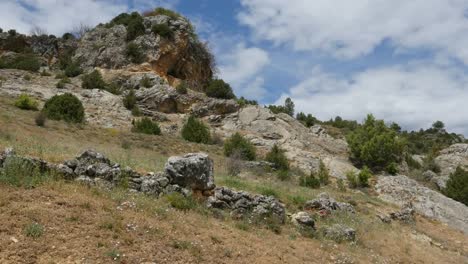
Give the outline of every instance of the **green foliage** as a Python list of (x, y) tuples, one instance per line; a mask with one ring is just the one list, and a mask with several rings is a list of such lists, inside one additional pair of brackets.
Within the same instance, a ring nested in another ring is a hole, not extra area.
[(277, 178), (281, 181), (285, 181), (291, 179), (290, 174), (288, 170), (279, 170), (277, 173)]
[(41, 64), (39, 60), (35, 55), (31, 54), (16, 54), (16, 55), (10, 58), (0, 58), (0, 69), (16, 69), (29, 71), (36, 72), (40, 70)]
[(441, 121), (437, 121), (433, 123), (432, 128), (439, 131), (445, 128), (445, 124)]
[(404, 143), (399, 137), (398, 139), (396, 132), (387, 127), (382, 120), (376, 120), (372, 115), (368, 115), (363, 125), (359, 127), (354, 131), (347, 135), (347, 139), (351, 153), (351, 158), (357, 165), (364, 165), (377, 170), (385, 169), (389, 164), (398, 162), (401, 160), (403, 151)]
[(164, 15), (169, 17), (175, 20), (182, 16), (178, 13), (171, 10), (160, 7), (158, 7), (152, 11), (144, 12), (143, 15), (145, 17), (161, 15)]
[(396, 175), (398, 172), (398, 167), (396, 163), (392, 162), (393, 163), (388, 164), (386, 168), (385, 167), (385, 171), (392, 175)]
[(454, 144), (459, 143), (464, 143), (463, 138), (458, 135), (454, 133), (448, 133), (444, 128), (443, 122), (439, 121), (434, 123), (433, 127), (425, 130), (414, 131), (408, 132), (405, 131), (401, 133), (401, 137), (405, 138), (408, 143), (408, 152), (411, 154), (430, 154)]
[(184, 139), (191, 142), (207, 144), (211, 142), (211, 138), (209, 129), (202, 121), (198, 120), (193, 116), (190, 116), (187, 121), (184, 125), (181, 131), (181, 134)]
[(36, 187), (48, 179), (48, 175), (41, 172), (39, 167), (30, 160), (19, 157), (13, 156), (6, 158), (3, 164), (3, 168), (0, 172), (0, 183), (10, 185), (16, 187), (21, 187), (29, 189)]
[(241, 98), (237, 99), (237, 103), (239, 104), (241, 108), (246, 106), (249, 105), (258, 105), (258, 102), (255, 100), (249, 100), (243, 97), (239, 97)]
[(177, 209), (186, 211), (189, 210), (193, 209), (197, 207), (197, 204), (192, 197), (186, 197), (179, 193), (175, 192), (167, 195), (166, 196), (167, 201), (169, 202), (171, 206)]
[(137, 12), (134, 12), (130, 14), (126, 13), (123, 13), (114, 18), (111, 22), (106, 25), (109, 29), (110, 28), (116, 25), (122, 25), (126, 26), (127, 30), (127, 41), (131, 41), (140, 36), (145, 34), (145, 28), (143, 24), (143, 19), (141, 15)]
[(62, 39), (67, 40), (73, 40), (77, 38), (71, 33), (67, 32), (68, 33), (64, 33), (62, 36)]
[(164, 38), (170, 38), (173, 36), (173, 32), (171, 28), (166, 24), (155, 24), (157, 25), (153, 25), (151, 30), (155, 35), (159, 35)]
[(115, 95), (120, 95), (122, 93), (121, 88), (121, 86), (116, 82), (110, 82), (112, 83), (107, 83), (105, 90)]
[(311, 175), (306, 176), (304, 175), (299, 178), (299, 185), (305, 187), (307, 187), (315, 189), (320, 187), (320, 183), (319, 179), (317, 179), (314, 173), (309, 174)]
[(66, 93), (61, 95), (56, 95), (51, 98), (47, 100), (42, 111), (46, 114), (47, 118), (54, 120), (63, 120), (67, 122), (79, 123), (83, 122), (85, 117), (84, 108), (80, 100), (75, 96), (69, 93)]
[(317, 177), (318, 175), (319, 182), (323, 185), (328, 185), (329, 183), (329, 171), (326, 166), (323, 162), (324, 161), (320, 160), (319, 171)]
[(348, 171), (346, 175), (349, 185), (350, 188), (367, 187), (369, 186), (369, 180), (372, 176), (372, 174), (369, 168), (368, 167), (364, 167), (357, 175), (354, 171)]
[(90, 73), (83, 76), (82, 79), (82, 88), (87, 89), (100, 89), (104, 90), (108, 87), (106, 83), (103, 79), (101, 74), (98, 70), (94, 70), (94, 71)]
[(38, 109), (38, 102), (26, 94), (21, 94), (16, 100), (14, 104), (17, 107), (24, 110), (32, 110), (37, 111)]
[(275, 168), (281, 171), (288, 171), (289, 169), (289, 162), (285, 155), (284, 150), (280, 149), (276, 143), (271, 150), (267, 153), (265, 160), (269, 162), (273, 163)]
[(205, 91), (207, 95), (208, 96), (213, 98), (228, 99), (233, 99), (236, 97), (235, 96), (232, 89), (229, 84), (220, 79), (216, 79), (211, 81), (210, 82), (208, 86), (207, 86)]
[(337, 186), (340, 191), (345, 192), (346, 190), (346, 189), (343, 179), (338, 179), (337, 182)]
[(24, 232), (27, 237), (36, 238), (38, 238), (42, 236), (44, 232), (44, 230), (43, 226), (38, 223), (31, 223), (26, 226)]
[(294, 111), (295, 105), (291, 98), (288, 97), (285, 101), (284, 106), (270, 105), (267, 107), (275, 114), (283, 113), (287, 114), (291, 116), (294, 116)]
[(270, 196), (278, 198), (279, 196), (278, 190), (277, 192), (276, 190), (269, 187), (260, 187), (259, 190), (260, 194), (261, 194), (265, 196)]
[(405, 160), (410, 169), (421, 169), (421, 164), (414, 159), (412, 157), (410, 154), (408, 154), (405, 156)]
[(184, 81), (182, 81), (176, 88), (177, 93), (180, 94), (187, 94), (188, 92), (188, 86), (186, 82)]
[(57, 88), (61, 89), (65, 88), (65, 85), (72, 82), (70, 80), (69, 78), (65, 76), (64, 78), (60, 79), (60, 80), (56, 85)]
[(146, 74), (140, 81), (140, 83), (139, 83), (141, 87), (148, 88), (152, 87), (152, 82), (151, 78), (149, 78)]
[(48, 72), (44, 69), (43, 69), (40, 74), (41, 76), (46, 77), (51, 76), (51, 73)]
[(145, 61), (145, 56), (138, 45), (136, 43), (132, 42), (128, 44), (125, 51), (126, 57), (133, 63), (139, 64)]
[(159, 126), (157, 122), (155, 122), (150, 119), (146, 117), (145, 117), (140, 120), (134, 121), (133, 124), (132, 132), (147, 134), (152, 135), (160, 135), (161, 131)]
[(255, 160), (256, 156), (256, 150), (252, 143), (251, 143), (240, 134), (236, 133), (224, 142), (224, 152), (225, 156), (229, 157), (233, 154), (235, 153), (239, 153), (240, 154), (240, 158), (244, 160), (251, 160), (249, 161)]
[(442, 192), (447, 196), (464, 204), (468, 206), (468, 171), (463, 170), (461, 167), (458, 167), (455, 172), (451, 174), (446, 186), (446, 188)]
[(0, 43), (0, 48), (4, 50), (11, 51), (18, 53), (30, 53), (32, 52), (27, 40), (27, 39), (24, 35), (20, 35), (15, 32), (9, 31), (7, 38)]
[(301, 112), (296, 115), (296, 119), (306, 126), (306, 127), (310, 127), (320, 122), (319, 121), (319, 120), (310, 114), (307, 114), (307, 115), (302, 112)]
[(80, 66), (80, 64), (76, 61), (70, 61), (66, 66), (64, 70), (64, 74), (68, 77), (75, 77), (80, 75), (84, 72), (83, 71)]
[(135, 108), (137, 101), (136, 94), (135, 96), (135, 92), (132, 88), (123, 99), (123, 103), (125, 107), (129, 110), (131, 110)]

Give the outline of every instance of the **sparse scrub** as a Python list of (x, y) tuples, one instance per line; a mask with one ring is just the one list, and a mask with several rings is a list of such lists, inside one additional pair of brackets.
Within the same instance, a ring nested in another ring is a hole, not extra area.
[(33, 188), (37, 186), (48, 179), (48, 175), (42, 173), (38, 167), (29, 160), (18, 157), (12, 156), (14, 157), (9, 157), (4, 161), (3, 168), (0, 172), (0, 183), (7, 184), (16, 187)]
[(207, 144), (211, 142), (211, 138), (209, 128), (201, 121), (195, 118), (194, 116), (190, 116), (187, 121), (184, 125), (181, 131), (181, 134), (184, 139), (191, 142)]
[(146, 74), (140, 81), (140, 83), (139, 83), (141, 87), (148, 88), (152, 87), (152, 82), (151, 78), (149, 78)]
[(45, 113), (41, 111), (41, 112), (38, 113), (35, 117), (35, 121), (36, 125), (40, 127), (44, 127), (46, 122), (47, 118)]
[(215, 98), (224, 99), (235, 99), (235, 96), (230, 85), (224, 82), (223, 80), (219, 79), (214, 79), (216, 80), (212, 80), (206, 88), (206, 92), (207, 96)]
[(34, 99), (29, 96), (30, 95), (25, 94), (21, 94), (15, 102), (15, 106), (23, 110), (30, 110), (37, 111), (38, 109), (38, 102)]
[(87, 89), (100, 89), (104, 90), (108, 87), (106, 83), (103, 79), (101, 74), (98, 70), (94, 70), (94, 71), (90, 73), (83, 76), (82, 79), (82, 88)]
[(196, 201), (194, 201), (192, 197), (186, 197), (179, 193), (173, 192), (175, 193), (168, 194), (166, 197), (167, 201), (169, 202), (171, 206), (177, 209), (186, 211), (187, 210), (195, 209), (197, 205)]
[(52, 76), (51, 75), (51, 73), (46, 71), (45, 69), (41, 71), (40, 75), (44, 77)]
[(461, 167), (458, 167), (455, 172), (451, 174), (446, 187), (443, 191), (444, 194), (449, 197), (462, 203), (463, 203), (468, 206), (468, 171), (463, 170)]
[(56, 84), (56, 88), (62, 89), (65, 88), (66, 84), (72, 83), (71, 82), (69, 78), (65, 76), (64, 78), (60, 79), (60, 81)]
[(29, 71), (36, 72), (40, 70), (41, 64), (39, 60), (35, 55), (31, 54), (17, 54), (13, 57), (8, 59), (2, 58), (0, 58), (0, 69), (16, 69)]
[(38, 223), (30, 223), (25, 227), (24, 232), (27, 237), (36, 238), (38, 238), (42, 236), (44, 232), (44, 230), (43, 226)]
[(145, 61), (145, 56), (138, 45), (136, 43), (132, 42), (128, 44), (126, 48), (125, 53), (128, 59), (133, 63), (139, 64)]
[(143, 12), (143, 16), (146, 17), (153, 16), (164, 15), (169, 17), (172, 19), (177, 19), (182, 16), (180, 14), (176, 12), (165, 8), (159, 7), (155, 9), (150, 11)]
[(75, 96), (69, 93), (66, 93), (62, 95), (56, 95), (51, 98), (47, 100), (42, 111), (46, 114), (47, 118), (54, 120), (63, 120), (67, 122), (78, 123), (83, 122), (85, 117), (84, 108), (80, 100)]
[(276, 143), (271, 150), (267, 153), (265, 160), (269, 162), (274, 164), (274, 168), (281, 171), (286, 171), (286, 173), (289, 169), (289, 162), (285, 155), (284, 150), (280, 149), (278, 145)]
[(109, 29), (110, 28), (117, 25), (122, 25), (126, 26), (127, 30), (127, 41), (131, 41), (135, 39), (139, 36), (144, 35), (145, 31), (145, 28), (143, 24), (143, 19), (141, 15), (137, 12), (134, 12), (130, 14), (126, 13), (123, 13), (119, 15), (113, 19), (106, 25)]
[(329, 171), (328, 169), (322, 160), (320, 160), (319, 170), (318, 175), (318, 180), (320, 181), (321, 185), (328, 185), (329, 183)]
[(237, 152), (240, 153), (242, 159), (244, 160), (248, 160), (250, 161), (255, 160), (256, 156), (256, 151), (254, 145), (251, 143), (240, 134), (236, 133), (224, 142), (224, 154), (228, 157)]
[(130, 90), (124, 98), (123, 101), (124, 106), (129, 110), (133, 110), (135, 108), (137, 101), (136, 94), (135, 96), (135, 92), (132, 88), (132, 90)]
[(132, 132), (147, 134), (152, 135), (159, 135), (162, 133), (158, 124), (147, 117), (145, 117), (140, 120), (134, 121), (133, 124)]
[(242, 169), (243, 163), (241, 158), (241, 154), (238, 152), (236, 152), (234, 153), (226, 159), (226, 164), (227, 174), (230, 176), (238, 176), (240, 173)]
[(241, 98), (237, 99), (237, 102), (241, 108), (249, 105), (258, 105), (258, 102), (255, 100), (249, 100), (243, 97), (239, 97)]
[(365, 167), (360, 171), (360, 172), (356, 174), (356, 172), (352, 171), (347, 172), (346, 176), (348, 181), (349, 186), (350, 188), (367, 187), (369, 186), (369, 180), (372, 176), (372, 174), (369, 168)]
[(170, 38), (173, 36), (173, 32), (171, 28), (166, 24), (156, 24), (158, 25), (154, 25), (151, 30), (155, 35), (158, 35), (164, 38)]
[(315, 189), (320, 187), (320, 182), (317, 178), (313, 172), (311, 172), (310, 175), (306, 176), (304, 175), (299, 178), (299, 184), (300, 186), (307, 187)]
[(83, 71), (81, 68), (79, 63), (75, 61), (70, 61), (72, 62), (68, 63), (64, 69), (64, 74), (68, 77), (75, 77), (80, 75), (84, 72)]

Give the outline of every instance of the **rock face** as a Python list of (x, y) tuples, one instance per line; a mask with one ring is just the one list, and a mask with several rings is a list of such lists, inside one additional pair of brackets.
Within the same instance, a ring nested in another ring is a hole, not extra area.
[(309, 213), (305, 212), (299, 212), (297, 213), (292, 215), (291, 218), (291, 222), (296, 226), (300, 228), (304, 228), (315, 229), (315, 222), (313, 218), (311, 217)]
[[(199, 41), (194, 35), (192, 27), (189, 21), (183, 17), (173, 18), (163, 15), (144, 17), (143, 24), (145, 28), (145, 34), (139, 36), (133, 41), (139, 48), (144, 58), (144, 63), (139, 67), (133, 67), (133, 71), (152, 71), (163, 77), (167, 78), (170, 81), (175, 78), (184, 80), (194, 89), (201, 91), (213, 76), (212, 67), (212, 59), (204, 44)], [(82, 65), (88, 68), (96, 67), (116, 69), (127, 68), (128, 65), (132, 64), (130, 60), (126, 55), (127, 39), (127, 28), (123, 25), (117, 25), (110, 27), (104, 25), (100, 25), (84, 35), (79, 44), (74, 58), (78, 60), (82, 61)], [(163, 24), (167, 24), (174, 35), (169, 38), (163, 37), (152, 32), (152, 26)]]
[(213, 161), (209, 158), (207, 154), (201, 153), (192, 153), (179, 157), (170, 157), (165, 166), (165, 171), (172, 183), (180, 185), (192, 189), (192, 190), (205, 191), (211, 190), (215, 188), (213, 170)]
[(445, 188), (447, 182), (451, 173), (455, 172), (456, 168), (459, 166), (468, 171), (468, 144), (455, 144), (445, 149), (440, 151), (438, 156), (435, 158), (435, 162), (441, 169), (440, 175), (432, 180), (442, 189)]
[(306, 202), (304, 206), (304, 209), (309, 210), (318, 210), (320, 214), (326, 215), (331, 213), (334, 211), (344, 211), (350, 213), (355, 213), (355, 209), (352, 205), (348, 203), (338, 202), (334, 199), (329, 196), (330, 195), (326, 193), (323, 193), (319, 194), (317, 199), (311, 200)]
[(238, 131), (243, 131), (247, 138), (258, 147), (267, 151), (277, 144), (286, 151), (287, 158), (291, 161), (293, 166), (297, 167), (308, 173), (312, 171), (318, 171), (321, 159), (330, 170), (330, 175), (334, 177), (346, 179), (346, 171), (357, 169), (348, 162), (347, 145), (345, 141), (340, 139), (335, 139), (325, 133), (323, 128), (316, 126), (309, 128), (303, 126), (300, 122), (286, 114), (273, 114), (269, 109), (258, 106), (249, 106), (239, 110), (239, 112), (229, 115), (222, 121), (222, 125), (216, 128), (220, 134), (230, 135)]
[(209, 197), (207, 201), (207, 206), (210, 208), (226, 209), (230, 210), (233, 217), (238, 218), (251, 216), (256, 218), (261, 217), (270, 216), (284, 224), (286, 214), (284, 205), (279, 202), (276, 198), (270, 196), (256, 195), (241, 191), (237, 191), (223, 187), (219, 187), (215, 189), (214, 195)]
[(460, 230), (468, 234), (468, 207), (463, 204), (453, 200), (437, 192), (423, 186), (411, 179), (405, 176), (379, 176), (376, 188), (380, 198), (388, 202), (394, 203), (400, 206), (403, 206), (411, 202), (416, 212), (422, 215), (445, 223), (453, 228)]

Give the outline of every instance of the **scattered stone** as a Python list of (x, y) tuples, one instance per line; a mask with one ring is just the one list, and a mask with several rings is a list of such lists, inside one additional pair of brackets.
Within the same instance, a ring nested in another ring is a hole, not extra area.
[(213, 170), (213, 161), (209, 158), (207, 154), (201, 153), (192, 153), (179, 157), (170, 157), (165, 166), (165, 171), (171, 183), (176, 184), (184, 188), (188, 188), (199, 191), (211, 190), (215, 188)]
[(332, 198), (330, 197), (328, 193), (322, 193), (320, 194), (319, 194), (317, 199), (311, 200), (306, 202), (304, 208), (304, 209), (309, 210), (318, 210), (320, 215), (327, 215), (333, 212), (334, 211), (344, 211), (350, 213), (355, 213), (355, 209), (352, 205), (348, 203), (338, 202)]
[(390, 213), (390, 217), (391, 219), (405, 222), (412, 222), (414, 221), (414, 217), (415, 211), (411, 203), (407, 203), (409, 204), (404, 205), (402, 209), (400, 211), (396, 212)]
[(315, 229), (315, 222), (313, 218), (311, 217), (309, 213), (305, 212), (299, 212), (297, 213), (292, 215), (291, 218), (291, 222), (295, 225), (300, 228), (308, 228)]
[(256, 195), (243, 191), (237, 191), (223, 187), (219, 187), (214, 190), (214, 195), (209, 197), (207, 200), (207, 206), (210, 208), (227, 209), (231, 211), (231, 215), (235, 218), (239, 218), (251, 216), (254, 217), (260, 217), (271, 216), (284, 223), (286, 214), (284, 205), (280, 203), (277, 199), (271, 196)]
[(336, 242), (351, 241), (355, 241), (356, 239), (356, 230), (352, 228), (340, 224), (336, 224), (325, 228), (323, 232), (325, 237), (328, 239), (333, 240)]
[(384, 223), (391, 223), (391, 219), (392, 220), (388, 215), (382, 214), (377, 214), (376, 216)]

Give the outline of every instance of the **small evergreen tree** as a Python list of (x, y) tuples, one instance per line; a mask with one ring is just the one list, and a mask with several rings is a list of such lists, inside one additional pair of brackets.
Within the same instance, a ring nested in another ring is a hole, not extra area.
[(161, 133), (160, 127), (159, 127), (158, 123), (154, 122), (150, 119), (146, 117), (145, 117), (140, 120), (139, 120), (132, 122), (133, 124), (132, 132), (147, 134), (152, 135), (160, 135)]
[(126, 109), (127, 108), (129, 110), (133, 110), (135, 108), (137, 101), (135, 93), (133, 89), (131, 89), (128, 93), (123, 99), (123, 103)]
[(447, 196), (464, 204), (468, 206), (468, 171), (464, 171), (461, 167), (458, 167), (455, 172), (451, 174), (446, 186), (446, 188), (442, 192)]
[(326, 166), (322, 160), (320, 160), (319, 170), (318, 174), (318, 178), (321, 184), (324, 185), (328, 185), (329, 183), (329, 171)]
[(216, 79), (211, 81), (206, 89), (206, 92), (207, 96), (215, 98), (226, 99), (235, 99), (235, 96), (230, 85), (222, 80), (220, 79)]
[(289, 162), (284, 153), (284, 150), (280, 149), (276, 143), (271, 150), (267, 154), (265, 160), (269, 162), (273, 163), (275, 168), (282, 171), (286, 171), (289, 170)]
[(249, 161), (255, 160), (256, 156), (256, 151), (254, 146), (246, 139), (240, 134), (236, 133), (224, 142), (224, 152), (225, 156), (229, 157), (234, 153), (238, 152), (240, 154), (240, 158), (244, 160), (251, 160)]
[(301, 176), (299, 179), (299, 185), (305, 187), (307, 187), (315, 189), (320, 187), (320, 183), (319, 179), (317, 179), (313, 172), (308, 176)]
[(107, 86), (106, 82), (103, 79), (101, 74), (98, 70), (94, 70), (94, 71), (90, 73), (83, 76), (82, 79), (82, 88), (87, 89), (100, 89), (105, 90)]
[(191, 142), (207, 144), (211, 142), (211, 138), (209, 129), (208, 128), (202, 121), (198, 120), (193, 116), (190, 116), (187, 121), (184, 125), (181, 132), (183, 138), (186, 140)]
[(61, 95), (56, 95), (51, 98), (47, 100), (42, 111), (46, 114), (47, 118), (54, 120), (63, 120), (68, 122), (79, 123), (83, 122), (85, 117), (84, 108), (80, 100), (75, 96), (69, 93), (66, 93)]

